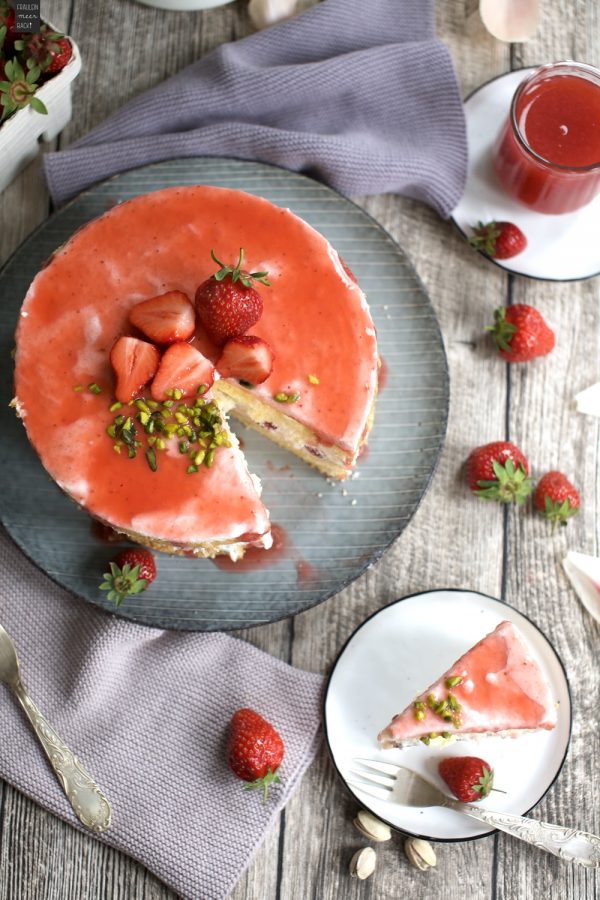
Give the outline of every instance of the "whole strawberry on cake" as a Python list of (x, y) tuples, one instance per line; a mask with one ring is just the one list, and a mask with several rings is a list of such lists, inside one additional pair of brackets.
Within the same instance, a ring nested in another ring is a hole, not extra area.
[(77, 503), (97, 519), (135, 541), (168, 552), (240, 558), (248, 546), (271, 546), (269, 515), (260, 498), (260, 481), (251, 473), (226, 417), (230, 413), (328, 475), (342, 480), (351, 471), (372, 424), (379, 363), (375, 332), (363, 292), (327, 240), (288, 210), (237, 190), (198, 186), (167, 189), (126, 201), (80, 229), (50, 260), (34, 280), (24, 300), (16, 336), (15, 407), (49, 476)]

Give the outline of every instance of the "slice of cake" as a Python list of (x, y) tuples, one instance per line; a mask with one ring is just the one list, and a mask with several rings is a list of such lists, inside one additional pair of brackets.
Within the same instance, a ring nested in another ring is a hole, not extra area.
[[(167, 552), (211, 557), (225, 552), (236, 560), (248, 546), (271, 546), (269, 515), (260, 499), (260, 481), (251, 475), (225, 415), (230, 412), (327, 474), (342, 479), (351, 469), (370, 428), (377, 386), (378, 359), (375, 333), (364, 295), (328, 241), (291, 212), (242, 191), (198, 186), (172, 188), (140, 196), (118, 205), (85, 226), (56, 251), (32, 283), (23, 304), (16, 336), (14, 403), (30, 441), (51, 477), (71, 498), (94, 517), (133, 540)], [(200, 285), (216, 277), (214, 253), (234, 268), (242, 247), (245, 269), (237, 284), (259, 272), (261, 311), (251, 328), (250, 343), (268, 351), (268, 366), (254, 385), (231, 373), (221, 379), (214, 366), (228, 355), (204, 327), (194, 299)]]
[(512, 735), (540, 729), (553, 729), (556, 723), (556, 709), (542, 671), (512, 624), (504, 620), (497, 627), (463, 655), (435, 682), (422, 693), (402, 712), (395, 716), (377, 738), (383, 748), (400, 747), (420, 741), (426, 744), (436, 737), (464, 737), (490, 735)]

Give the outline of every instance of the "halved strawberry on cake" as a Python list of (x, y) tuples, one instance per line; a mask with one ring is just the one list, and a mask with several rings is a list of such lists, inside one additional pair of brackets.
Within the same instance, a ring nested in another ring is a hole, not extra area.
[(436, 738), (460, 738), (495, 735), (512, 736), (540, 729), (550, 730), (555, 727), (557, 716), (550, 690), (538, 663), (531, 655), (524, 641), (510, 622), (504, 621), (464, 654), (437, 680), (418, 696), (379, 733), (378, 740), (383, 748), (408, 746), (419, 741), (425, 744)]

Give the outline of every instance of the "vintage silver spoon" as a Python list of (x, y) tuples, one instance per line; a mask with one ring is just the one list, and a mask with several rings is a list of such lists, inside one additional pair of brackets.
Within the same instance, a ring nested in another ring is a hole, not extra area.
[(84, 826), (97, 833), (103, 832), (109, 827), (111, 819), (111, 808), (106, 798), (74, 754), (67, 747), (37, 708), (28, 695), (21, 681), (19, 663), (12, 639), (0, 624), (0, 680), (10, 688), (23, 708), (75, 813)]

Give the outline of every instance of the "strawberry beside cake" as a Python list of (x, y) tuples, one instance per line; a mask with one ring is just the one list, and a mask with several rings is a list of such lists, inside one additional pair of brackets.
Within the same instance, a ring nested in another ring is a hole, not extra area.
[(542, 671), (513, 625), (504, 620), (497, 627), (463, 655), (435, 682), (422, 693), (404, 710), (394, 717), (377, 738), (384, 748), (405, 746), (420, 741), (427, 744), (434, 738), (471, 737), (490, 735), (514, 736), (529, 731), (554, 728), (557, 720), (556, 709)]
[(378, 359), (374, 327), (362, 292), (330, 243), (290, 211), (240, 191), (198, 186), (167, 189), (128, 200), (80, 229), (52, 258), (32, 283), (23, 304), (16, 337), (15, 406), (33, 446), (53, 480), (88, 513), (134, 540), (160, 550), (204, 556), (226, 553), (238, 559), (248, 546), (271, 546), (269, 515), (260, 499), (260, 481), (251, 474), (226, 417), (229, 412), (329, 475), (341, 479), (350, 472), (371, 425), (377, 386)]

